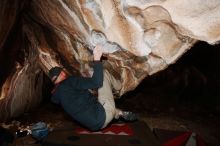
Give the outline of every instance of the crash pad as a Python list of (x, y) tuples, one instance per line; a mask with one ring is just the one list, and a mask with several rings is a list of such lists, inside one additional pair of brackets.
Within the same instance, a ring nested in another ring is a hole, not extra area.
[(135, 121), (137, 122), (129, 123), (119, 122), (115, 122), (109, 125), (109, 126), (102, 130), (94, 132), (95, 131), (88, 131), (87, 129), (76, 124), (72, 125), (72, 127), (66, 128), (65, 127), (65, 123), (63, 124), (65, 128), (61, 128), (57, 130), (56, 129), (49, 134), (47, 138), (43, 141), (42, 146), (159, 146), (159, 142), (156, 139), (154, 135), (146, 123), (141, 121)]
[(207, 144), (202, 137), (198, 134), (194, 132), (190, 131), (176, 131), (163, 129), (159, 129), (155, 128), (154, 130), (153, 128), (153, 132), (157, 139), (160, 143), (161, 146), (207, 146)]

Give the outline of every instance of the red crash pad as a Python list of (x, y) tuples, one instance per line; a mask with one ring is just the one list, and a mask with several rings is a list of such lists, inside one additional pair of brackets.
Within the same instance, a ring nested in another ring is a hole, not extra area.
[(154, 136), (152, 132), (146, 123), (139, 121), (132, 123), (116, 123), (112, 124), (108, 127), (100, 131), (94, 132), (89, 131), (86, 129), (77, 125), (75, 125), (72, 127), (68, 129), (68, 128), (64, 130), (55, 130), (49, 134), (49, 135), (42, 144), (42, 146), (159, 146), (159, 143)]

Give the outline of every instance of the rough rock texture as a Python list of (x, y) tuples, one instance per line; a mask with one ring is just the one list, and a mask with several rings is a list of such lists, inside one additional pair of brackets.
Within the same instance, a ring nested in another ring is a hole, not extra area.
[(1, 60), (0, 65), (3, 69), (0, 73), (4, 75), (1, 78), (0, 119), (5, 119), (16, 116), (40, 102), (43, 80), (41, 69), (47, 74), (48, 70), (54, 66), (63, 66), (72, 74), (78, 75), (84, 73), (91, 75), (91, 69), (89, 63), (92, 59), (92, 55), (91, 51), (96, 44), (102, 44), (105, 49), (104, 56), (108, 59), (104, 61), (105, 68), (110, 72), (118, 79), (120, 79), (123, 86), (119, 94), (119, 96), (130, 90), (134, 89), (147, 75), (151, 75), (165, 68), (174, 62), (193, 45), (199, 40), (205, 41), (211, 44), (217, 43), (220, 39), (220, 0), (214, 0), (209, 1), (197, 0), (134, 0), (41, 0), (1, 0), (0, 5), (0, 46)]

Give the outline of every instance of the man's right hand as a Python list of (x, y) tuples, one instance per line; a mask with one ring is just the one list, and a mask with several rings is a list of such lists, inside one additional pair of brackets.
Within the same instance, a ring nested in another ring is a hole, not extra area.
[(103, 49), (101, 45), (95, 45), (97, 46), (93, 49), (94, 61), (100, 61), (101, 57), (103, 53)]

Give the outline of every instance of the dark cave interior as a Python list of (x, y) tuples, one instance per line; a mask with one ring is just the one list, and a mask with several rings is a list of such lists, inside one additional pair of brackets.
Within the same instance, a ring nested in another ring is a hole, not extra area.
[[(135, 90), (128, 93), (124, 95), (122, 99), (119, 100), (119, 103), (124, 103), (127, 99), (129, 103), (136, 104), (132, 102), (140, 102), (140, 104), (147, 104), (136, 108), (145, 108), (150, 111), (160, 109), (169, 109), (169, 107), (173, 108), (181, 108), (188, 109), (185, 107), (189, 107), (188, 112), (192, 109), (205, 109), (211, 112), (219, 113), (220, 99), (219, 100), (220, 92), (220, 54), (219, 45), (212, 46), (204, 42), (199, 42), (182, 56), (176, 63), (171, 65), (166, 69), (146, 78), (142, 82)], [(138, 97), (144, 98), (139, 100)], [(130, 105), (128, 105), (128, 107), (133, 107)]]

